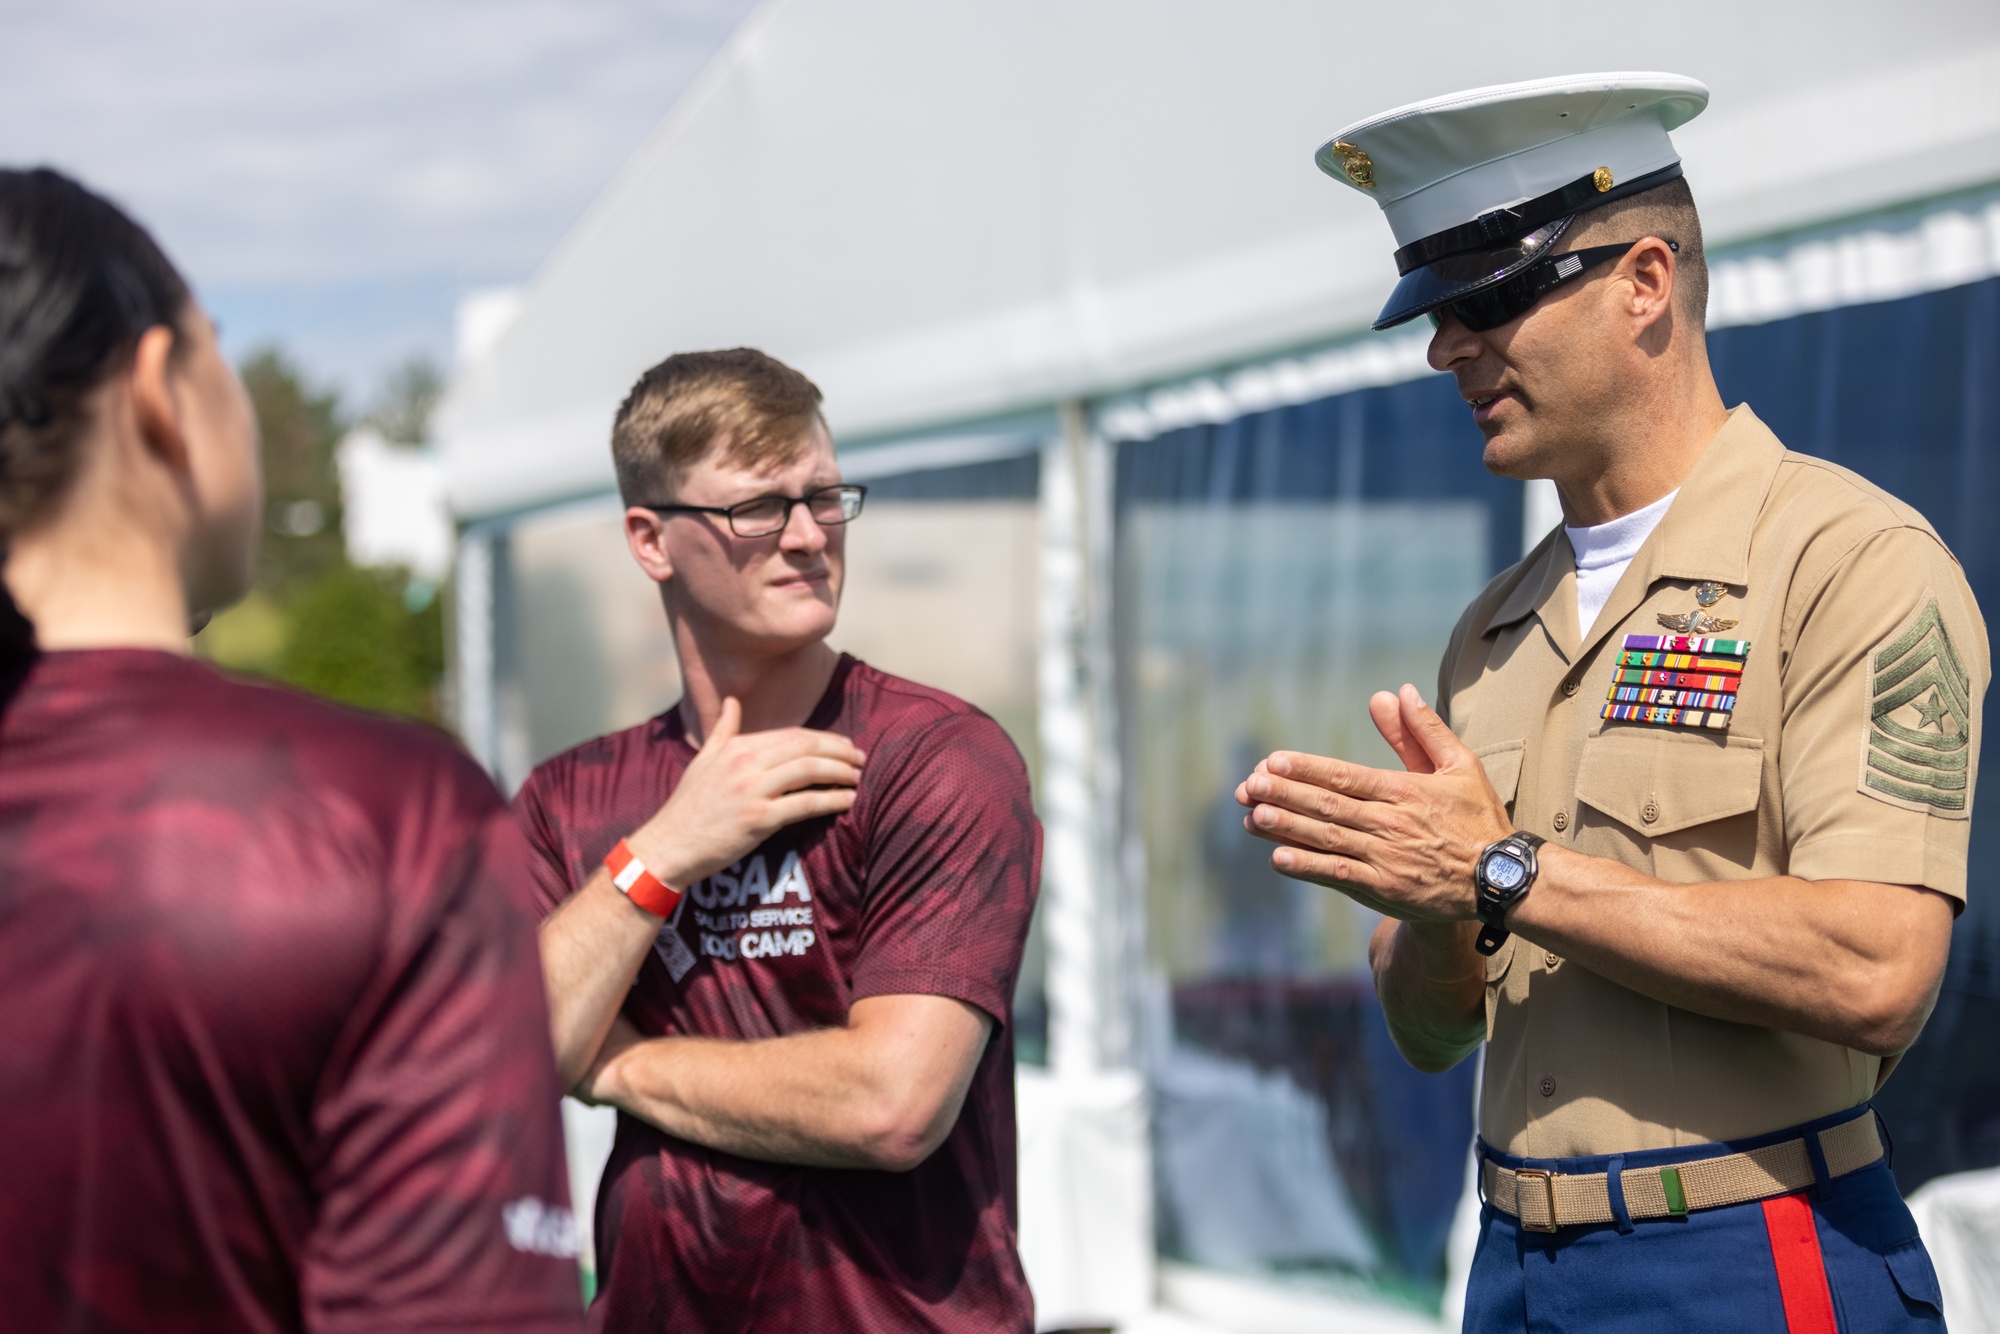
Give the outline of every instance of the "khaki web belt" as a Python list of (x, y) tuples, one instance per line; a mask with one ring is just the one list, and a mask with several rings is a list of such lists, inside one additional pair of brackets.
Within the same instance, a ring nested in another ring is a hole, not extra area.
[[(1635, 1220), (1683, 1216), (1689, 1212), (1746, 1203), (1791, 1193), (1815, 1185), (1816, 1178), (1805, 1138), (1797, 1138), (1753, 1150), (1662, 1167), (1626, 1168), (1619, 1174), (1628, 1217)], [(1561, 1227), (1614, 1222), (1606, 1173), (1563, 1174), (1531, 1169), (1508, 1169), (1488, 1160), (1482, 1163), (1482, 1184), (1487, 1201), (1531, 1231), (1553, 1232)], [(1883, 1157), (1883, 1149), (1872, 1112), (1817, 1133), (1829, 1176), (1838, 1177), (1871, 1165)]]

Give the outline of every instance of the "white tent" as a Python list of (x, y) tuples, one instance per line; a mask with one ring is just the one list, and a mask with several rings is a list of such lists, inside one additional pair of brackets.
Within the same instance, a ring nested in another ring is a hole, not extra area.
[[(538, 514), (610, 511), (609, 420), (635, 375), (670, 351), (753, 344), (801, 368), (820, 384), (850, 475), (870, 477), (1039, 450), (1039, 798), (1049, 839), (1044, 892), (1053, 1084), (1024, 1097), (1024, 1181), (1027, 1226), (1075, 1230), (1023, 1239), (1053, 1279), (1040, 1292), (1044, 1319), (1130, 1318), (1155, 1288), (1144, 1199), (1107, 1222), (1104, 1201), (1075, 1186), (1074, 1163), (1130, 1185), (1149, 1175), (1106, 1145), (1144, 1154), (1144, 1099), (1134, 1093), (1145, 1009), (1118, 836), (1119, 771), (1109, 639), (1109, 440), (1424, 374), (1421, 338), (1365, 333), (1394, 275), (1388, 231), (1370, 202), (1318, 175), (1312, 149), (1340, 125), (1386, 107), (1461, 87), (1589, 70), (1668, 69), (1709, 83), (1710, 111), (1676, 135), (1717, 262), (1713, 322), (1744, 322), (2000, 273), (2000, 206), (1952, 223), (1825, 239), (1828, 226), (2000, 181), (2000, 8), (1979, 0), (1921, 0), (1886, 11), (1860, 0), (1697, 0), (1664, 10), (1621, 5), (1329, 4), (1321, 0), (918, 3), (914, 0), (769, 0), (753, 16), (520, 294), (508, 322), (455, 375), (437, 420), (460, 535), (455, 652), (460, 722), (473, 750), (508, 774), (508, 699), (496, 657), (505, 533)], [(1216, 1276), (1174, 1271), (1157, 1283), (1183, 1311), (1244, 1312), (1265, 1299)], [(1249, 1328), (1309, 1326), (1326, 1312), (1279, 1294)]]
[(1930, 0), (1885, 11), (1861, 0), (1767, 3), (1695, 0), (1668, 9), (1443, 1), (1418, 7), (1291, 0), (1231, 6), (1207, 0), (1034, 0), (944, 6), (900, 0), (779, 0), (760, 8), (535, 276), (510, 330), (456, 381), (440, 419), (457, 513), (483, 517), (608, 488), (608, 417), (637, 373), (669, 350), (753, 343), (809, 371), (827, 392), (832, 423), (843, 443), (1088, 398), (1365, 329), (1393, 275), (1387, 229), (1368, 201), (1321, 178), (1310, 154), (1339, 125), (1388, 106), (1460, 87), (1590, 69), (1665, 69), (1701, 77), (1715, 94), (1709, 111), (1677, 136), (1715, 245), (2000, 177), (2000, 10), (1979, 0)]

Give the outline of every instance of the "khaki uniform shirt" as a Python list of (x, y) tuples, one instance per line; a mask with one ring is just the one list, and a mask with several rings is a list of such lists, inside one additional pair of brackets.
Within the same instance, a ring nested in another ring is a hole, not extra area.
[[(1560, 528), (1485, 590), (1457, 624), (1440, 671), (1440, 711), (1482, 761), (1520, 829), (1675, 883), (1785, 876), (1923, 885), (1964, 901), (1970, 811), (1990, 653), (1982, 619), (1959, 565), (1920, 513), (1845, 469), (1787, 451), (1746, 406), (1733, 411), (1622, 578), (1587, 637), (1579, 634), (1573, 551)], [(1703, 1143), (1769, 1132), (1852, 1107), (1873, 1095), (1890, 1062), (1819, 1039), (1706, 1017), (1659, 1002), (1513, 936), (1487, 963), (1488, 1040), (1480, 1121), (1486, 1143), (1517, 1156), (1566, 1157)], [(1713, 635), (1750, 641), (1733, 716), (1726, 732), (1601, 718), (1626, 635), (1665, 635), (1658, 614), (1692, 612), (1703, 580), (1727, 586), (1709, 613), (1738, 623)]]

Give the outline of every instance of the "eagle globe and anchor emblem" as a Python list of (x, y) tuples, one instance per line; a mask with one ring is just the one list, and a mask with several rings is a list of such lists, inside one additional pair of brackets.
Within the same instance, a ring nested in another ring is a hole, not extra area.
[(1338, 169), (1357, 187), (1366, 190), (1375, 189), (1374, 169), (1372, 161), (1367, 152), (1356, 145), (1345, 141), (1337, 141), (1331, 145), (1331, 151), (1337, 161)]

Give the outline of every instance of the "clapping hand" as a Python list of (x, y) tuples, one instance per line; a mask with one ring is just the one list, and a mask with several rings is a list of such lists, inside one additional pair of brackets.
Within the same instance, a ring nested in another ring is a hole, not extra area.
[(1245, 830), (1277, 844), (1270, 864), (1283, 875), (1335, 888), (1385, 915), (1416, 921), (1459, 921), (1474, 917), (1473, 865), (1485, 846), (1513, 832), (1514, 825), (1479, 761), (1410, 685), (1397, 694), (1379, 692), (1369, 701), (1372, 721), (1406, 767), (1401, 773), (1288, 750), (1267, 756), (1237, 789), (1237, 800), (1246, 807)]

